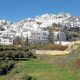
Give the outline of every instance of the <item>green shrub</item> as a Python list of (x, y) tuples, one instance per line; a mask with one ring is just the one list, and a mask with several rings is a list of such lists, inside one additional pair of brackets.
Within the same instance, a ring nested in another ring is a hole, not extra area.
[(47, 44), (43, 45), (39, 45), (35, 46), (36, 49), (43, 50), (66, 50), (67, 48), (67, 46), (65, 46), (54, 44)]

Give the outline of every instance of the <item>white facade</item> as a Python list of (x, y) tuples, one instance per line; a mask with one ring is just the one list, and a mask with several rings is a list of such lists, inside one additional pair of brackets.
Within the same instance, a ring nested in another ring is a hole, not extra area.
[(0, 31), (0, 45), (12, 45), (13, 43), (13, 37), (14, 39), (15, 34), (9, 31)]
[(74, 27), (80, 27), (80, 22), (70, 22), (64, 21), (63, 24), (63, 26), (65, 26), (69, 28)]
[[(30, 43), (33, 44), (44, 44), (48, 43), (49, 32), (47, 31), (26, 31), (28, 32), (23, 32), (22, 35), (25, 39), (26, 38), (28, 37)], [(53, 32), (54, 39), (55, 43), (57, 41), (66, 41), (66, 34), (63, 32), (57, 31), (59, 32)]]
[(55, 41), (57, 42), (53, 42), (56, 44), (65, 46), (66, 45), (71, 45), (71, 42), (63, 41)]
[(27, 32), (28, 34), (27, 35), (30, 43), (33, 44), (44, 44), (48, 43), (48, 36), (49, 32), (47, 31), (31, 31)]
[[(35, 30), (37, 31), (32, 30), (34, 31), (21, 32), (17, 32), (15, 35), (15, 37), (22, 37), (24, 41), (28, 36), (29, 42), (31, 44), (44, 44), (48, 43), (49, 39), (48, 41), (49, 36), (49, 32), (47, 31)], [(66, 34), (63, 32), (57, 31), (59, 32), (53, 32), (53, 35), (54, 39), (53, 37), (54, 41), (54, 42), (59, 41), (66, 41)]]
[(21, 37), (21, 32), (16, 32), (15, 37)]
[(54, 41), (66, 41), (66, 34), (63, 32), (57, 31), (59, 32), (53, 32), (54, 36)]

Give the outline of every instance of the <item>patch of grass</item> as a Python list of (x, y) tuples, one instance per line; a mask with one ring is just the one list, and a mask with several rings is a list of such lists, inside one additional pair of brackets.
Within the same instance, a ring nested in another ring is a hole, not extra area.
[[(22, 77), (28, 76), (27, 75), (32, 77), (33, 79), (34, 80), (80, 80), (79, 76), (80, 74), (80, 72), (76, 73), (75, 73), (72, 71), (71, 70), (69, 67), (67, 68), (63, 66), (64, 67), (62, 67), (58, 65), (53, 64), (56, 62), (54, 61), (56, 58), (56, 60), (59, 59), (66, 57), (64, 56), (55, 56), (55, 59), (54, 58), (54, 56), (51, 56), (45, 55), (44, 59), (45, 60), (41, 59), (41, 55), (38, 55), (38, 59), (36, 60), (31, 59), (30, 61), (23, 61), (19, 62), (16, 68), (12, 70), (10, 74), (6, 75), (7, 76), (3, 79), (0, 78), (0, 80), (23, 80)], [(27, 79), (23, 79), (25, 80)]]
[[(74, 51), (70, 54), (68, 55), (57, 56), (45, 55), (37, 55), (37, 59), (31, 59), (28, 61), (20, 61), (17, 65), (17, 67), (12, 70), (11, 73), (8, 74), (8, 75), (0, 77), (0, 80), (27, 80), (27, 77), (30, 76), (32, 77), (32, 80), (80, 80), (80, 68), (79, 70), (80, 66), (79, 68), (80, 62), (79, 56), (80, 52), (80, 49), (78, 49)], [(78, 71), (76, 68), (74, 67), (78, 67)], [(78, 58), (76, 61), (76, 57)]]

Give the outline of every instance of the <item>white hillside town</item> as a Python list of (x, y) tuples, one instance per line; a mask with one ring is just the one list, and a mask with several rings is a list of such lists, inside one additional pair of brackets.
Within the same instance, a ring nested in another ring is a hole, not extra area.
[(60, 27), (66, 30), (55, 31), (51, 32), (53, 33), (53, 39), (55, 44), (59, 44), (66, 45), (70, 43), (70, 41), (73, 41), (70, 39), (74, 39), (74, 35), (73, 34), (69, 34), (69, 32), (67, 32), (67, 28), (68, 29), (70, 30), (74, 28), (76, 29), (77, 27), (79, 32), (80, 30), (80, 17), (73, 16), (68, 13), (67, 14), (65, 13), (58, 13), (60, 14), (55, 15), (57, 14), (45, 14), (41, 16), (36, 16), (36, 18), (29, 18), (20, 22), (15, 23), (10, 21), (2, 20), (0, 20), (0, 45), (13, 45), (13, 40), (17, 37), (23, 37), (25, 40), (28, 36), (29, 43), (32, 44), (44, 44), (48, 43), (49, 35), (50, 32), (48, 30), (44, 30), (44, 28), (51, 27), (55, 22), (55, 24), (59, 24), (63, 27)]

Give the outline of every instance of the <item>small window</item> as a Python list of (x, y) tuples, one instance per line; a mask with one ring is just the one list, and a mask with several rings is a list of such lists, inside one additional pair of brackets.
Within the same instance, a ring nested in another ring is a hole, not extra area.
[(0, 33), (1, 36), (3, 34), (1, 33)]
[(47, 36), (47, 34), (45, 33), (42, 34), (45, 36)]
[(13, 42), (13, 39), (11, 38), (10, 37), (9, 42)]
[(46, 39), (48, 39), (47, 36)]
[(44, 37), (41, 38), (44, 39)]
[(4, 42), (7, 42), (5, 39)]
[(40, 40), (40, 37), (39, 38)]

